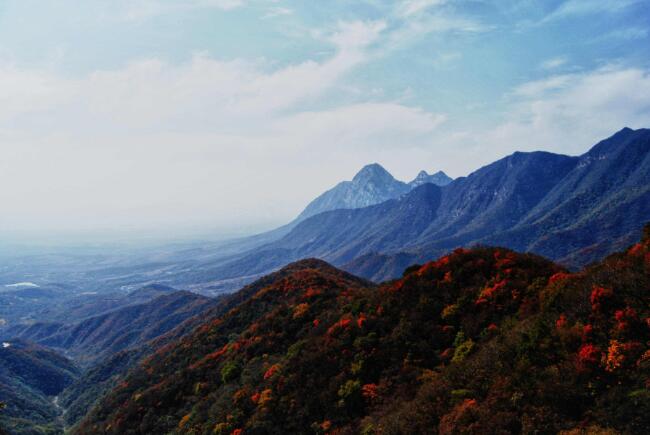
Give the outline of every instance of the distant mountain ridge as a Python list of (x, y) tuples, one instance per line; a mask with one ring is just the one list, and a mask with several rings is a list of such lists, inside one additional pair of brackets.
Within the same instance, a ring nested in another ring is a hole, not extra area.
[(326, 211), (341, 209), (352, 209), (365, 207), (396, 198), (408, 192), (413, 188), (425, 183), (431, 183), (439, 185), (446, 185), (452, 180), (444, 172), (440, 171), (431, 176), (422, 170), (415, 179), (409, 183), (405, 183), (396, 179), (379, 164), (374, 163), (365, 166), (357, 173), (351, 181), (343, 181), (313, 200), (295, 220), (299, 222), (307, 218)]
[[(318, 257), (374, 281), (400, 276), (401, 270), (380, 264), (384, 262), (400, 267), (410, 262), (421, 262), (435, 258), (458, 247), (479, 244), (504, 246), (526, 252), (534, 252), (572, 266), (578, 266), (603, 257), (637, 238), (644, 222), (650, 220), (650, 129), (633, 130), (626, 128), (598, 144), (582, 156), (575, 157), (543, 152), (517, 152), (443, 186), (428, 183), (421, 185), (398, 197), (364, 208), (331, 210), (304, 219), (280, 239), (257, 248), (215, 268), (212, 273), (223, 278), (266, 272), (301, 258)], [(357, 268), (360, 257), (364, 258), (364, 268)], [(377, 274), (365, 274), (371, 270), (382, 271)]]
[(87, 365), (120, 351), (143, 343), (160, 336), (169, 331), (187, 319), (203, 312), (215, 304), (215, 300), (185, 291), (172, 291), (171, 287), (157, 286), (150, 286), (138, 291), (142, 293), (160, 291), (168, 293), (144, 303), (129, 306), (75, 323), (48, 323), (18, 324), (3, 331), (3, 335), (32, 341), (45, 346), (62, 350), (82, 364)]

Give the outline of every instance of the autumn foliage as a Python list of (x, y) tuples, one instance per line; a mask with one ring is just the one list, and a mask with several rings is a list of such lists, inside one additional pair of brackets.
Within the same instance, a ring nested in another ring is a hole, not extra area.
[(128, 381), (105, 397), (76, 431), (80, 433), (184, 433), (263, 434), (267, 433), (370, 434), (431, 433), (589, 433), (646, 433), (650, 425), (650, 242), (647, 236), (641, 243), (574, 274), (542, 258), (498, 248), (460, 249), (434, 262), (409, 269), (401, 279), (376, 286), (315, 260), (294, 264), (291, 273), (273, 281), (216, 321), (212, 319), (177, 343), (152, 357), (130, 375)]

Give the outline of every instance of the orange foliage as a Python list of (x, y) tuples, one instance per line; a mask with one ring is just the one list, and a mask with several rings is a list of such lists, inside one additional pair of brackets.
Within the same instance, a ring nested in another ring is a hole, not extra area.
[(306, 303), (301, 303), (294, 307), (293, 315), (293, 319), (297, 319), (302, 317), (306, 314), (309, 309), (309, 305)]
[(305, 291), (304, 296), (306, 298), (311, 298), (319, 295), (323, 293), (321, 292), (323, 291), (316, 289), (310, 287)]
[(190, 414), (186, 414), (186, 415), (182, 417), (178, 424), (178, 428), (181, 429), (185, 426), (191, 417), (191, 415)]
[(272, 390), (270, 389), (266, 389), (261, 392), (261, 393), (257, 403), (258, 403), (259, 406), (264, 406), (268, 404), (271, 401), (272, 397)]
[(484, 288), (479, 295), (479, 297), (475, 303), (478, 304), (486, 303), (489, 299), (493, 298), (497, 292), (505, 287), (507, 283), (505, 279), (499, 281), (493, 285)]
[(624, 350), (623, 344), (616, 340), (611, 340), (606, 359), (605, 364), (605, 369), (611, 372), (621, 367), (625, 359)]

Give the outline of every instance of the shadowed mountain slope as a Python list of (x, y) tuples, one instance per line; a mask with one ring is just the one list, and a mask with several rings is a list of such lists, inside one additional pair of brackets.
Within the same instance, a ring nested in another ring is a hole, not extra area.
[(28, 325), (17, 325), (4, 331), (5, 336), (19, 338), (36, 342), (43, 345), (62, 350), (83, 365), (89, 365), (124, 349), (141, 344), (162, 335), (189, 318), (203, 312), (215, 303), (213, 299), (183, 291), (176, 291), (156, 298), (147, 303), (129, 306), (73, 324), (47, 323), (36, 323)]
[(62, 431), (61, 423), (56, 420), (59, 412), (51, 400), (79, 376), (80, 371), (70, 360), (48, 349), (20, 340), (12, 340), (1, 343), (0, 352), (0, 402), (6, 403), (6, 408), (0, 411), (0, 427), (17, 434), (41, 433)]

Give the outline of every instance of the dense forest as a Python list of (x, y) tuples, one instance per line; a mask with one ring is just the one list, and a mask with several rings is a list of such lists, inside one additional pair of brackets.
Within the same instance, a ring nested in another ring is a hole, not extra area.
[(375, 286), (314, 259), (293, 264), (291, 274), (282, 274), (226, 314), (210, 320), (181, 340), (164, 347), (145, 360), (78, 425), (76, 433), (194, 433), (251, 434), (274, 433), (559, 433), (645, 433), (650, 424), (650, 228), (646, 226), (642, 242), (574, 274), (543, 258), (499, 248), (459, 249), (437, 261), (408, 268), (401, 279)]

